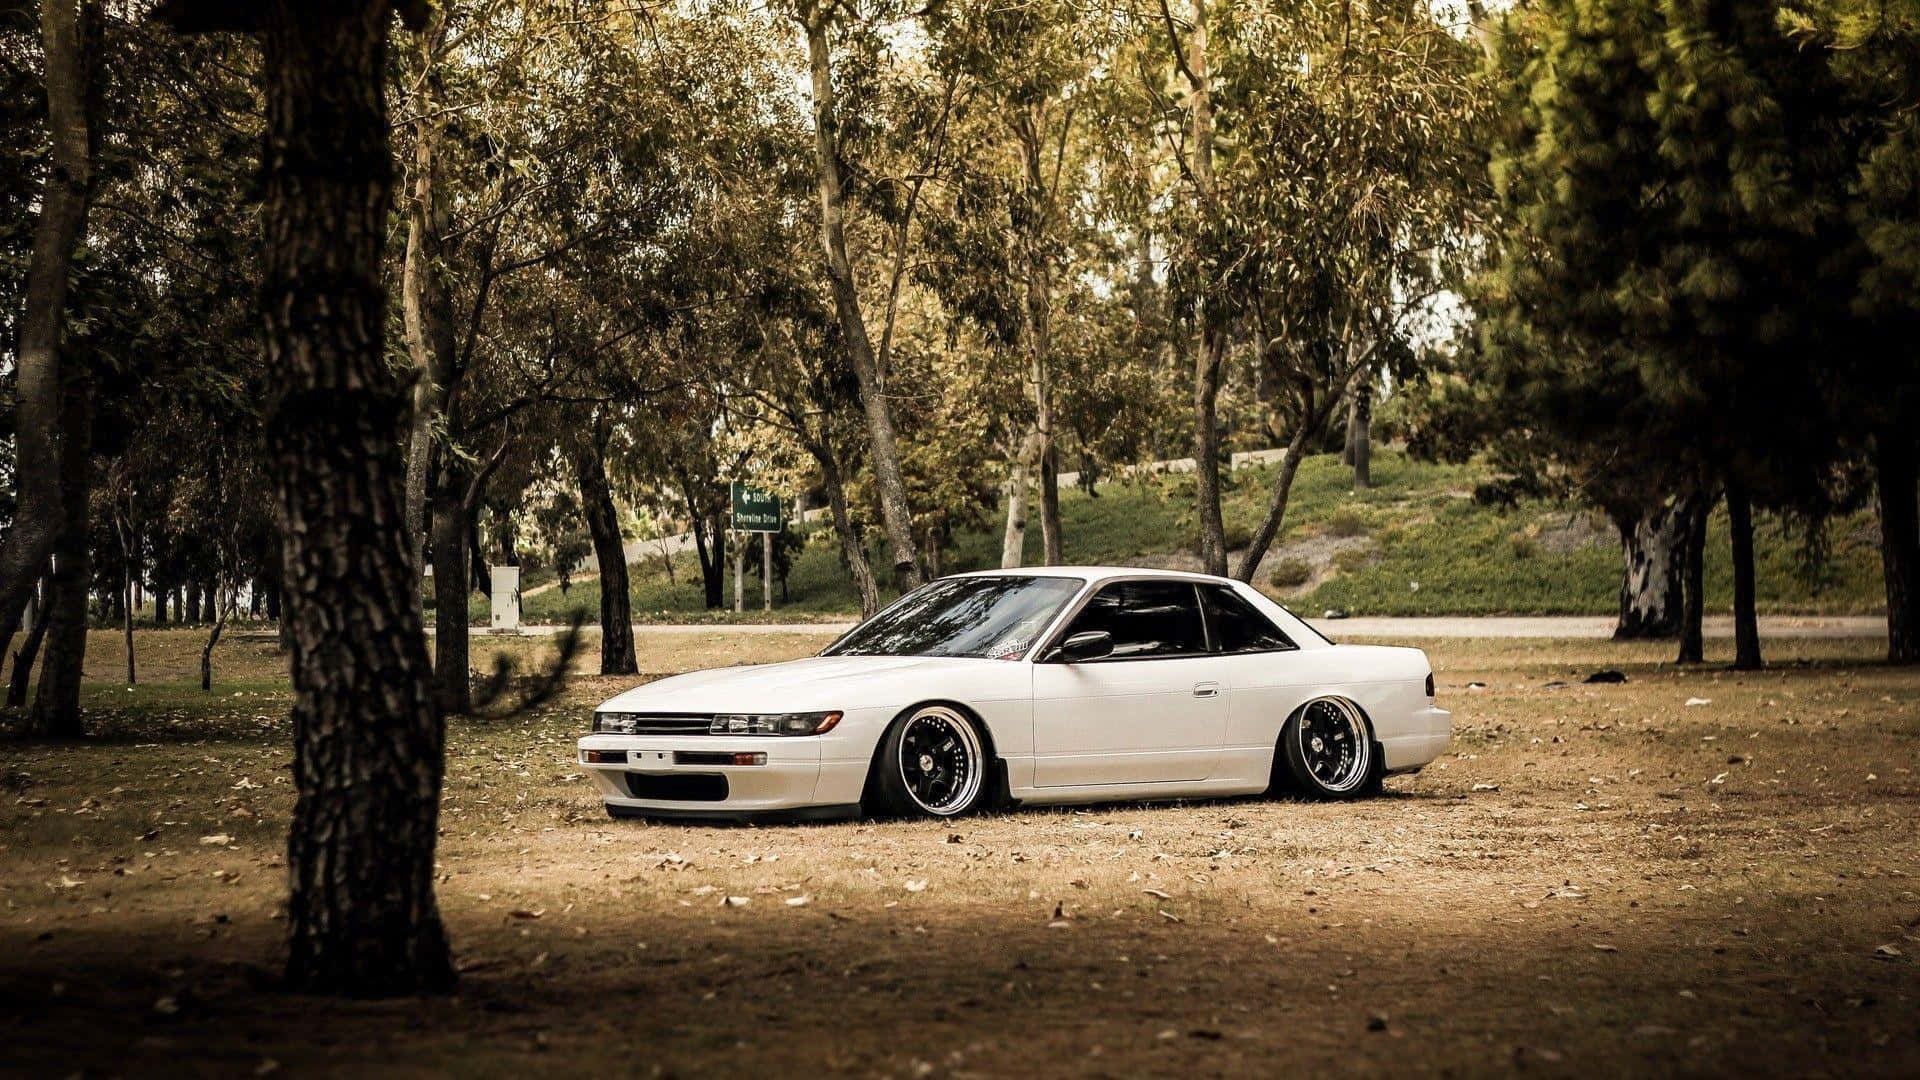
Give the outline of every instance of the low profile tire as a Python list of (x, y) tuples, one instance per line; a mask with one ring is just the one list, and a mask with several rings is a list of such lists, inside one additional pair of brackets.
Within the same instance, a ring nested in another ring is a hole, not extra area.
[(1385, 771), (1366, 719), (1357, 706), (1343, 699), (1329, 697), (1312, 700), (1295, 712), (1282, 729), (1276, 755), (1274, 788), (1321, 800), (1345, 800), (1378, 794)]
[(976, 722), (954, 706), (931, 704), (916, 707), (895, 720), (881, 741), (868, 785), (867, 810), (880, 816), (949, 818), (959, 816), (984, 805), (994, 781), (993, 762)]

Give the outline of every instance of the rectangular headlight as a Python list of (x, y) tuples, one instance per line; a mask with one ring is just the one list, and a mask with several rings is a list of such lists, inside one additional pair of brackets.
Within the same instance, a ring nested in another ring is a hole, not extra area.
[(592, 729), (594, 733), (634, 734), (637, 729), (638, 719), (635, 715), (609, 712), (595, 712)]
[(766, 736), (802, 736), (822, 734), (832, 729), (843, 718), (840, 711), (819, 712), (771, 714), (725, 714), (715, 716), (708, 729), (711, 734)]

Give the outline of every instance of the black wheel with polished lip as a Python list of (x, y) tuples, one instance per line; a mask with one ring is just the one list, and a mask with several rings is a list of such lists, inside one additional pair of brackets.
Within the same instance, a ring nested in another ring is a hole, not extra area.
[[(1349, 799), (1378, 793), (1384, 773), (1367, 720), (1357, 707), (1344, 699), (1328, 697), (1311, 700), (1294, 713), (1282, 730), (1274, 768), (1275, 780), (1291, 782), (1274, 784), (1317, 799)], [(1285, 776), (1281, 776), (1281, 761), (1285, 763)]]
[(917, 707), (895, 721), (882, 740), (870, 779), (868, 801), (872, 811), (890, 816), (954, 817), (978, 807), (988, 787), (990, 760), (974, 720), (949, 705), (932, 704)]

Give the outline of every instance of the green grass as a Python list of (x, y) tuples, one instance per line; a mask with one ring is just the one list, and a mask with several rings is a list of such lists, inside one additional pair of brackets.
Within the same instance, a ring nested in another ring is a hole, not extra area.
[[(1614, 529), (1582, 508), (1535, 500), (1506, 510), (1476, 504), (1469, 493), (1487, 477), (1478, 467), (1423, 463), (1384, 447), (1375, 452), (1373, 490), (1352, 492), (1350, 474), (1331, 454), (1305, 459), (1296, 478), (1282, 534), (1266, 566), (1307, 553), (1319, 572), (1301, 588), (1275, 589), (1263, 573), (1256, 584), (1304, 612), (1341, 608), (1358, 615), (1515, 614), (1607, 614), (1616, 609), (1620, 554)], [(1097, 499), (1071, 488), (1061, 495), (1065, 554), (1068, 563), (1195, 567), (1191, 477), (1164, 476), (1103, 483)], [(816, 523), (792, 569), (787, 599), (770, 614), (760, 611), (758, 581), (747, 582), (745, 613), (705, 610), (695, 556), (678, 556), (672, 582), (653, 558), (632, 567), (631, 596), (637, 621), (802, 621), (848, 616), (857, 610), (856, 595), (830, 530)], [(1872, 515), (1862, 513), (1834, 523), (1829, 562), (1811, 577), (1799, 563), (1797, 542), (1763, 516), (1757, 535), (1757, 588), (1761, 610), (1772, 613), (1875, 613), (1885, 607)], [(1268, 468), (1232, 473), (1222, 499), (1229, 537), (1247, 537), (1258, 523), (1275, 474)], [(575, 611), (590, 621), (598, 616), (598, 583), (588, 578), (563, 595), (556, 588), (525, 599), (524, 616), (530, 622), (563, 622)], [(949, 573), (997, 566), (1001, 537), (998, 524), (958, 535), (944, 557)], [(1723, 611), (1731, 604), (1731, 571), (1723, 511), (1713, 521), (1707, 567), (1710, 609)], [(1041, 542), (1036, 522), (1027, 535), (1026, 559), (1037, 562)], [(472, 615), (485, 621), (485, 598), (476, 595)], [(729, 575), (724, 595), (730, 609), (733, 585)], [(885, 565), (875, 544), (874, 565)]]

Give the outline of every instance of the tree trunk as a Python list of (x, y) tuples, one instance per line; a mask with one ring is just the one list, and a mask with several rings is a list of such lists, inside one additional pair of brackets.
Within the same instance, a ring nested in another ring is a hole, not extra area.
[(1355, 383), (1351, 391), (1344, 460), (1353, 470), (1353, 489), (1358, 490), (1371, 489), (1371, 423), (1373, 408), (1374, 381), (1368, 373)]
[(838, 143), (839, 136), (825, 8), (816, 7), (803, 13), (808, 44), (816, 150), (816, 182), (822, 210), (821, 234), (835, 306), (863, 404), (871, 446), (871, 463), (898, 586), (904, 590), (920, 585), (919, 560), (912, 530), (912, 518), (898, 452), (898, 441), (880, 362), (872, 348), (847, 247)]
[[(710, 529), (711, 521), (707, 509), (698, 498), (692, 476), (681, 474), (679, 478), (694, 537), (694, 547), (701, 569), (704, 606), (710, 610), (717, 609), (724, 604), (724, 554), (723, 543), (715, 530)], [(713, 541), (709, 547), (710, 533)]]
[[(1223, 576), (1227, 571), (1227, 556), (1219, 477), (1220, 441), (1217, 420), (1217, 402), (1228, 343), (1226, 317), (1217, 297), (1203, 294), (1199, 304), (1200, 347), (1196, 354), (1192, 399), (1199, 557), (1204, 572)], [(1191, 133), (1191, 174), (1204, 215), (1210, 213), (1214, 194), (1214, 129), (1208, 49), (1208, 14), (1206, 0), (1192, 0), (1186, 65), (1189, 95), (1188, 116)]]
[(1874, 439), (1874, 459), (1888, 622), (1888, 661), (1897, 664), (1920, 664), (1920, 508), (1916, 489), (1920, 482), (1920, 453), (1912, 429), (1881, 429)]
[(1055, 567), (1064, 563), (1062, 530), (1061, 529), (1056, 445), (1049, 436), (1045, 441), (1040, 460), (1040, 493), (1043, 546), (1043, 565)]
[(1734, 611), (1736, 655), (1733, 667), (1737, 670), (1757, 670), (1763, 666), (1757, 623), (1752, 519), (1750, 498), (1742, 484), (1729, 481), (1726, 494), (1732, 544)]
[(1205, 331), (1202, 347), (1196, 356), (1193, 402), (1196, 507), (1199, 532), (1199, 556), (1205, 573), (1225, 576), (1227, 570), (1227, 552), (1221, 504), (1220, 470), (1220, 440), (1217, 425), (1217, 402), (1227, 340), (1223, 327)]
[(602, 458), (602, 432), (596, 428), (576, 452), (576, 472), (583, 505), (599, 568), (601, 643), (601, 675), (634, 674), (638, 670), (631, 614), (628, 573), (616, 509)]
[(1685, 591), (1683, 579), (1689, 532), (1693, 519), (1694, 497), (1673, 498), (1652, 507), (1620, 507), (1610, 514), (1621, 539), (1623, 569), (1619, 595), (1619, 615), (1613, 636), (1614, 640), (1661, 639), (1675, 636), (1680, 630)]
[(843, 555), (860, 596), (862, 619), (869, 617), (880, 609), (879, 591), (863, 544), (851, 520), (846, 499), (845, 486), (837, 457), (828, 444), (816, 442), (808, 445), (822, 471), (823, 482), (829, 501), (830, 513), (836, 533), (842, 544)]
[(1279, 534), (1290, 497), (1290, 492), (1313, 425), (1303, 424), (1296, 432), (1286, 451), (1270, 497), (1267, 511), (1249, 543), (1236, 574), (1239, 579), (1249, 583), (1253, 582), (1260, 563)]
[(403, 269), (402, 309), (406, 340), (414, 376), (405, 486), (406, 514), (415, 568), (414, 595), (419, 595), (429, 528), (426, 515), (434, 426), (444, 418), (457, 366), (457, 348), (451, 298), (445, 275), (443, 238), (451, 228), (438, 153), (445, 117), (437, 111), (443, 84), (437, 69), (437, 53), (446, 28), (444, 10), (436, 7), (429, 30), (420, 38), (421, 63), (426, 67), (414, 109), (414, 154), (410, 196), (407, 200), (408, 239)]
[(262, 164), (264, 250), (261, 294), (267, 366), (278, 382), (266, 423), (293, 649), (295, 802), (288, 846), (288, 985), (296, 991), (378, 996), (448, 990), (456, 978), (434, 891), (434, 860), (445, 726), (434, 704), (419, 604), (408, 594), (414, 576), (403, 501), (404, 469), (398, 437), (407, 404), (384, 355), (386, 293), (381, 270), (392, 171), (384, 87), (391, 0), (315, 5), (275, 0), (261, 11), (267, 129)]
[(1037, 432), (1030, 432), (1023, 440), (1012, 466), (1008, 485), (1007, 516), (1003, 537), (1001, 568), (1017, 568), (1023, 565), (1032, 464), (1038, 455), (1039, 436)]
[(122, 624), (125, 658), (126, 683), (129, 687), (137, 684), (136, 658), (134, 644), (134, 580), (130, 562), (124, 573), (122, 586), (126, 599), (122, 619)]
[(197, 625), (203, 622), (202, 592), (200, 583), (196, 580), (190, 580), (185, 586), (185, 609), (187, 613), (184, 621), (192, 625)]
[(42, 585), (40, 602), (29, 606), (32, 617), (28, 632), (13, 657), (10, 681), (6, 701), (9, 707), (25, 706), (35, 663), (47, 632), (50, 616), (49, 601), (51, 594), (50, 585)]
[(1704, 641), (1703, 626), (1705, 606), (1704, 583), (1704, 562), (1708, 526), (1716, 499), (1709, 495), (1694, 500), (1685, 525), (1682, 589), (1683, 604), (1679, 630), (1680, 642), (1676, 663), (1704, 663)]
[(15, 504), (13, 524), (0, 551), (0, 656), (4, 656), (29, 598), (63, 529), (59, 427), (65, 383), (61, 351), (71, 264), (84, 230), (93, 191), (91, 156), (96, 99), (92, 84), (92, 61), (99, 44), (101, 13), (97, 0), (44, 0), (39, 6), (43, 45), (50, 153), (28, 267), (13, 356), (15, 380), (14, 472)]
[(89, 507), (92, 422), (89, 379), (83, 371), (70, 371), (62, 394), (60, 464), (60, 490), (63, 524), (53, 550), (53, 570), (48, 591), (50, 614), (40, 673), (28, 726), (32, 733), (45, 738), (78, 738), (84, 735), (79, 697), (87, 642), (88, 598), (91, 580)]
[(211, 589), (213, 609), (210, 613), (214, 625), (202, 650), (200, 662), (201, 688), (204, 692), (211, 692), (211, 659), (215, 648), (220, 640), (228, 614), (228, 607), (220, 602), (218, 596), (218, 580)]
[(435, 605), (435, 627), (434, 704), (442, 716), (463, 715), (471, 710), (469, 598), (469, 566), (468, 509), (461, 500), (457, 478), (449, 474), (448, 463), (443, 461), (435, 480), (430, 509)]

